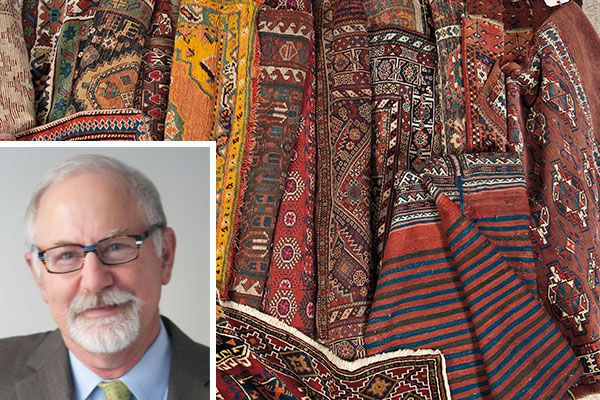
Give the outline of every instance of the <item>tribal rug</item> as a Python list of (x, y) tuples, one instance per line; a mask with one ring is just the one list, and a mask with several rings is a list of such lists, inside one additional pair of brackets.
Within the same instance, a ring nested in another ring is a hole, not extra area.
[(28, 59), (28, 53), (22, 29), (21, 18), (21, 1), (0, 2), (0, 129), (0, 134), (12, 134), (30, 128), (35, 125), (34, 94), (32, 79)]
[(16, 134), (16, 140), (23, 141), (69, 141), (114, 140), (125, 141), (152, 140), (143, 116), (138, 110), (132, 109), (116, 110), (95, 110), (76, 113), (58, 120)]
[(154, 6), (154, 0), (103, 0), (95, 2), (80, 0), (69, 2), (62, 0), (39, 0), (37, 9), (36, 36), (30, 55), (36, 90), (38, 123), (46, 123), (80, 111), (98, 109), (130, 108), (137, 106), (135, 98), (140, 69), (144, 40)]
[[(240, 43), (242, 53), (252, 54), (254, 48), (249, 46), (248, 37), (242, 33), (241, 29), (247, 29), (254, 20), (257, 11), (252, 1), (225, 1), (223, 11), (219, 7), (220, 2), (209, 1), (182, 0), (177, 24), (171, 75), (171, 83), (167, 108), (165, 140), (212, 140), (217, 134), (217, 130), (229, 130), (234, 109), (236, 90), (236, 77), (241, 73), (240, 77), (249, 78), (249, 74), (235, 68), (238, 54), (234, 49)], [(251, 83), (242, 81), (241, 88), (247, 87)], [(247, 64), (248, 71), (252, 64)]]
[(438, 56), (439, 76), (439, 85), (437, 89), (440, 99), (440, 103), (444, 125), (443, 136), (444, 154), (459, 154), (466, 151), (466, 137), (467, 133), (465, 129), (466, 117), (464, 83), (464, 77), (462, 65), (462, 17), (465, 11), (463, 1), (449, 0), (430, 0), (429, 4), (431, 13)]
[(340, 359), (326, 348), (296, 330), (285, 325), (273, 318), (248, 307), (228, 302), (222, 304), (217, 323), (216, 375), (217, 399), (275, 399), (334, 400), (338, 399), (395, 400), (419, 399), (436, 400), (450, 399), (445, 373), (444, 356), (437, 350), (403, 350), (351, 362)]
[[(165, 139), (192, 140), (212, 138), (216, 141), (217, 150), (216, 171), (217, 227), (216, 250), (216, 267), (217, 287), (223, 297), (227, 297), (228, 269), (233, 261), (235, 233), (245, 186), (245, 177), (250, 161), (248, 155), (254, 144), (255, 115), (258, 92), (256, 71), (259, 53), (256, 28), (256, 18), (260, 5), (260, 1), (246, 0), (196, 0), (182, 0), (177, 29), (165, 132)], [(209, 121), (206, 130), (190, 130), (195, 134), (211, 136), (187, 136), (182, 128), (185, 121), (194, 121), (195, 118), (203, 118), (202, 122)], [(194, 115), (187, 115), (178, 107), (183, 103), (194, 106), (189, 110)]]
[(307, 75), (309, 67), (310, 43), (313, 36), (313, 17), (309, 14), (297, 11), (264, 9), (258, 14), (257, 23), (261, 54), (260, 67), (260, 84), (256, 117), (255, 143), (246, 177), (246, 187), (240, 213), (247, 217), (239, 220), (237, 241), (238, 245), (231, 273), (229, 299), (261, 310), (265, 284), (270, 271), (270, 263), (273, 250), (284, 256), (285, 270), (293, 269), (302, 249), (291, 244), (283, 249), (271, 246), (280, 204), (286, 183), (288, 169), (298, 136)]
[(417, 171), (405, 171), (398, 174), (396, 185), (395, 211), (365, 335), (366, 347), (370, 355), (401, 348), (436, 348), (442, 351), (447, 361), (449, 385), (454, 399), (520, 398), (541, 399), (561, 398), (581, 374), (571, 348), (536, 298), (535, 264), (528, 232), (529, 212), (522, 166), (517, 155), (505, 153), (484, 153), (441, 158), (424, 165)]
[(140, 77), (138, 85), (139, 97), (136, 102), (146, 118), (150, 135), (156, 140), (163, 140), (168, 99), (173, 51), (174, 51), (175, 26), (178, 14), (177, 0), (155, 0), (155, 5), (143, 50)]
[(427, 0), (367, 0), (363, 2), (365, 11), (368, 17), (370, 31), (386, 28), (398, 28), (404, 30), (420, 33), (429, 36), (431, 32), (429, 9)]
[(300, 11), (312, 14), (313, 10), (312, 1), (310, 0), (265, 0), (263, 5), (278, 9), (285, 10)]
[(345, 359), (354, 359), (364, 356), (363, 334), (370, 302), (373, 278), (371, 210), (372, 187), (371, 182), (372, 132), (371, 128), (372, 96), (367, 19), (361, 0), (343, 1), (320, 0), (315, 3), (317, 54), (317, 180), (315, 223), (318, 286), (316, 320), (318, 340), (328, 345), (336, 354)]
[(374, 202), (377, 255), (377, 260), (381, 260), (383, 246), (387, 238), (394, 205), (394, 181), (397, 171), (409, 169), (433, 157), (440, 157), (443, 149), (439, 103), (435, 93), (438, 76), (437, 69), (437, 56), (435, 43), (425, 36), (396, 28), (386, 28), (370, 32), (369, 37), (369, 45), (373, 91), (373, 119), (372, 123), (375, 139), (374, 162)]
[(315, 336), (316, 265), (315, 254), (314, 213), (316, 178), (315, 105), (315, 55), (313, 34), (309, 38), (307, 72), (299, 126), (299, 135), (290, 157), (290, 162), (273, 234), (273, 247), (262, 306), (264, 312), (275, 317), (312, 338)]
[(506, 151), (506, 145), (508, 140), (506, 136), (506, 112), (504, 78), (501, 68), (501, 63), (504, 52), (504, 31), (502, 21), (502, 14), (496, 16), (497, 20), (478, 14), (466, 14), (463, 19), (463, 42), (462, 51), (464, 70), (466, 102), (466, 136), (465, 151), (470, 152), (499, 152)]
[(506, 64), (505, 70), (508, 77), (507, 86), (508, 118), (511, 136), (523, 151), (531, 212), (531, 234), (538, 263), (538, 286), (541, 299), (572, 346), (584, 370), (584, 374), (574, 392), (584, 393), (590, 389), (600, 393), (600, 150), (600, 72), (596, 64), (600, 56), (600, 40), (577, 4), (570, 3), (558, 9), (536, 30), (527, 65)]

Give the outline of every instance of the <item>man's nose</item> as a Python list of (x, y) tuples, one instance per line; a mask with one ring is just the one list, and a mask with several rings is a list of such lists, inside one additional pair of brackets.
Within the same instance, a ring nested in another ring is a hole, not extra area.
[(83, 262), (84, 262), (81, 272), (81, 280), (80, 285), (82, 289), (93, 293), (97, 293), (110, 286), (114, 283), (114, 279), (110, 267), (102, 262), (95, 251), (88, 251), (84, 256)]

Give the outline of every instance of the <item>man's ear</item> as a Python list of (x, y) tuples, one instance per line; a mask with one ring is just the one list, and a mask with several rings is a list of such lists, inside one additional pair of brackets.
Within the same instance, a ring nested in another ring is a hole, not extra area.
[(167, 227), (162, 230), (162, 263), (163, 261), (162, 270), (162, 277), (161, 284), (164, 285), (168, 284), (171, 278), (173, 268), (174, 264), (174, 260), (176, 247), (176, 237), (175, 233), (172, 228)]
[(32, 275), (35, 282), (40, 290), (41, 296), (44, 302), (48, 303), (47, 296), (43, 282), (41, 276), (42, 272), (41, 268), (37, 262), (34, 258), (34, 254), (31, 252), (26, 252), (24, 256), (25, 261)]

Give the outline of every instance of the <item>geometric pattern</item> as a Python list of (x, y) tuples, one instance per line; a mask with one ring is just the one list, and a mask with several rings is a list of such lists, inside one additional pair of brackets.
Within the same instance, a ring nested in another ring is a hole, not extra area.
[(0, 7), (0, 134), (12, 134), (32, 127), (35, 123), (34, 100), (34, 92), (25, 40), (23, 34), (21, 22), (20, 1), (1, 2)]
[(371, 32), (369, 36), (369, 45), (373, 91), (373, 128), (375, 137), (374, 176), (374, 209), (377, 213), (375, 227), (377, 234), (376, 244), (380, 260), (389, 229), (391, 215), (393, 214), (394, 178), (398, 171), (409, 169), (425, 160), (440, 156), (442, 152), (442, 130), (438, 100), (435, 95), (438, 76), (436, 47), (434, 42), (425, 36), (415, 34), (399, 29), (386, 28)]
[[(298, 245), (298, 259), (293, 269), (288, 269), (276, 250), (271, 253), (270, 265), (265, 287), (261, 310), (266, 313), (282, 320), (310, 337), (314, 337), (315, 323), (316, 274), (315, 255), (314, 213), (316, 162), (315, 123), (315, 64), (314, 23), (311, 14), (288, 10), (289, 15), (295, 15), (297, 21), (307, 21), (302, 25), (308, 40), (299, 52), (307, 54), (306, 75), (304, 82), (302, 104), (300, 110), (297, 139), (292, 149), (283, 194), (277, 213), (272, 242), (274, 249), (279, 249), (288, 244)], [(289, 309), (280, 298), (297, 305), (296, 309), (291, 309), (286, 315), (281, 312)], [(291, 42), (296, 37), (288, 35), (287, 41)], [(295, 2), (299, 7), (305, 3)], [(278, 46), (282, 49), (290, 46)]]
[[(287, 174), (299, 133), (299, 126), (302, 109), (309, 54), (308, 50), (312, 29), (312, 17), (299, 11), (265, 9), (259, 12), (256, 23), (261, 56), (259, 64), (260, 76), (259, 99), (254, 110), (256, 125), (246, 178), (246, 187), (239, 211), (247, 218), (241, 219), (238, 227), (236, 253), (231, 273), (229, 299), (261, 310), (265, 285), (271, 266), (272, 251), (275, 262), (284, 270), (294, 269), (301, 258), (301, 249), (296, 237), (272, 246), (276, 220), (284, 193), (290, 193), (292, 199), (299, 199), (304, 189), (302, 181), (297, 173)], [(252, 287), (253, 293), (247, 291)]]
[(79, 112), (63, 118), (16, 134), (16, 140), (23, 141), (89, 141), (120, 140), (133, 141), (152, 140), (147, 127), (144, 116), (137, 110), (133, 109), (123, 110), (95, 110)]
[[(528, 234), (529, 209), (524, 176), (518, 155), (507, 153), (482, 153), (446, 157), (430, 161), (411, 171), (400, 172), (397, 178), (394, 213), (366, 329), (365, 339), (368, 355), (374, 355), (400, 348), (420, 348), (428, 346), (440, 349), (446, 356), (450, 389), (454, 399), (515, 398), (561, 398), (580, 376), (579, 366), (569, 345), (537, 299), (536, 272), (531, 243)], [(570, 314), (565, 318), (581, 319), (584, 312), (567, 308), (573, 296), (561, 300), (559, 306)], [(543, 364), (551, 367), (541, 370), (536, 366), (544, 358)], [(565, 293), (558, 287), (556, 293)]]
[[(203, 0), (199, 1), (183, 0), (180, 5), (175, 44), (175, 51), (166, 121), (165, 140), (187, 140), (210, 139), (206, 136), (198, 137), (193, 135), (205, 135), (210, 131), (210, 138), (216, 141), (217, 154), (216, 165), (216, 197), (217, 207), (216, 267), (217, 287), (222, 295), (226, 297), (229, 269), (234, 258), (234, 241), (243, 193), (245, 176), (241, 171), (246, 171), (250, 160), (248, 155), (252, 148), (255, 122), (251, 107), (252, 102), (256, 100), (257, 88), (252, 79), (258, 56), (256, 28), (256, 17), (259, 9), (257, 0)], [(189, 137), (180, 130), (170, 132), (169, 123), (174, 122), (184, 124), (188, 115), (175, 109), (182, 104), (194, 106), (194, 115), (207, 124), (207, 129), (191, 129)], [(190, 94), (187, 100), (178, 102), (174, 93), (187, 87), (204, 94), (204, 101)], [(195, 65), (194, 69), (186, 70), (186, 65)]]
[(443, 142), (444, 154), (459, 154), (465, 152), (466, 140), (470, 133), (465, 129), (466, 119), (466, 99), (463, 63), (462, 62), (462, 19), (465, 12), (465, 2), (450, 0), (433, 0), (429, 2), (436, 41), (439, 71), (439, 85), (437, 90), (440, 101), (444, 125), (444, 138)]
[(316, 334), (319, 341), (326, 344), (342, 358), (352, 360), (365, 356), (363, 337), (372, 287), (373, 273), (371, 219), (371, 178), (372, 142), (371, 111), (372, 89), (369, 55), (368, 23), (362, 0), (343, 1), (319, 0), (315, 4), (317, 48), (317, 122), (317, 179), (315, 221), (317, 267), (317, 291)]
[(342, 360), (325, 347), (295, 329), (284, 324), (277, 319), (246, 306), (231, 302), (223, 302), (218, 307), (216, 364), (217, 374), (217, 399), (254, 399), (258, 398), (281, 399), (354, 399), (363, 398), (373, 400), (393, 399), (398, 400), (414, 399), (445, 400), (450, 398), (446, 377), (444, 356), (437, 350), (402, 350), (350, 362)]
[(470, 15), (463, 18), (463, 33), (464, 37), (463, 52), (463, 63), (466, 69), (465, 78), (465, 91), (467, 95), (466, 108), (466, 131), (467, 133), (465, 151), (470, 152), (477, 152), (506, 151), (506, 111), (504, 87), (504, 77), (497, 60), (501, 58), (504, 48), (504, 32), (501, 22), (487, 19), (479, 15)]
[(55, 120), (80, 111), (99, 109), (119, 109), (140, 107), (136, 95), (141, 65), (145, 34), (148, 29), (154, 3), (141, 0), (105, 0), (99, 3), (80, 0), (67, 2), (57, 0), (49, 2), (40, 1), (38, 8), (37, 36), (32, 51), (31, 57), (36, 86), (38, 122), (43, 123)]
[(575, 395), (586, 393), (586, 385), (596, 386), (600, 381), (600, 370), (597, 363), (600, 346), (600, 328), (597, 262), (600, 258), (600, 204), (598, 200), (600, 188), (600, 122), (597, 95), (600, 91), (600, 72), (589, 54), (600, 54), (600, 42), (595, 31), (577, 4), (571, 2), (558, 8), (534, 31), (529, 57), (522, 67), (509, 69), (507, 80), (507, 107), (512, 137), (518, 139), (515, 147), (523, 149), (531, 215), (531, 236), (538, 265), (537, 279), (541, 300), (580, 360), (584, 373), (574, 390)]
[[(233, 24), (239, 23), (236, 7), (231, 5), (221, 14), (217, 14), (217, 9), (211, 8), (212, 1), (203, 3), (187, 0), (182, 0), (177, 24), (171, 73), (171, 81), (168, 97), (168, 109), (166, 117), (165, 140), (212, 140), (218, 125), (229, 124), (232, 111), (230, 106), (235, 87), (227, 88), (228, 85), (236, 85), (227, 78), (226, 69), (235, 68), (235, 59), (226, 50), (235, 43), (237, 34), (233, 28)], [(227, 32), (231, 28), (233, 37), (229, 38)], [(219, 100), (222, 96), (225, 101), (219, 107)], [(238, 12), (244, 12), (242, 7)]]
[(150, 22), (150, 27), (145, 40), (141, 64), (138, 106), (146, 117), (149, 131), (154, 140), (163, 140), (168, 99), (172, 59), (174, 48), (175, 26), (178, 14), (178, 6), (171, 0), (155, 0), (154, 8)]

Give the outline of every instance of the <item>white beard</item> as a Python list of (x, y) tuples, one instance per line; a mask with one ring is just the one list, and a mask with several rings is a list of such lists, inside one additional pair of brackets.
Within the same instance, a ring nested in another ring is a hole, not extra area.
[[(70, 304), (67, 319), (67, 326), (71, 339), (85, 350), (92, 353), (116, 353), (126, 348), (134, 342), (138, 336), (140, 329), (139, 312), (143, 301), (129, 293), (114, 287), (100, 293), (80, 294)], [(112, 305), (124, 305), (124, 311), (108, 317), (89, 318), (80, 314), (86, 310), (102, 306), (109, 306)]]

